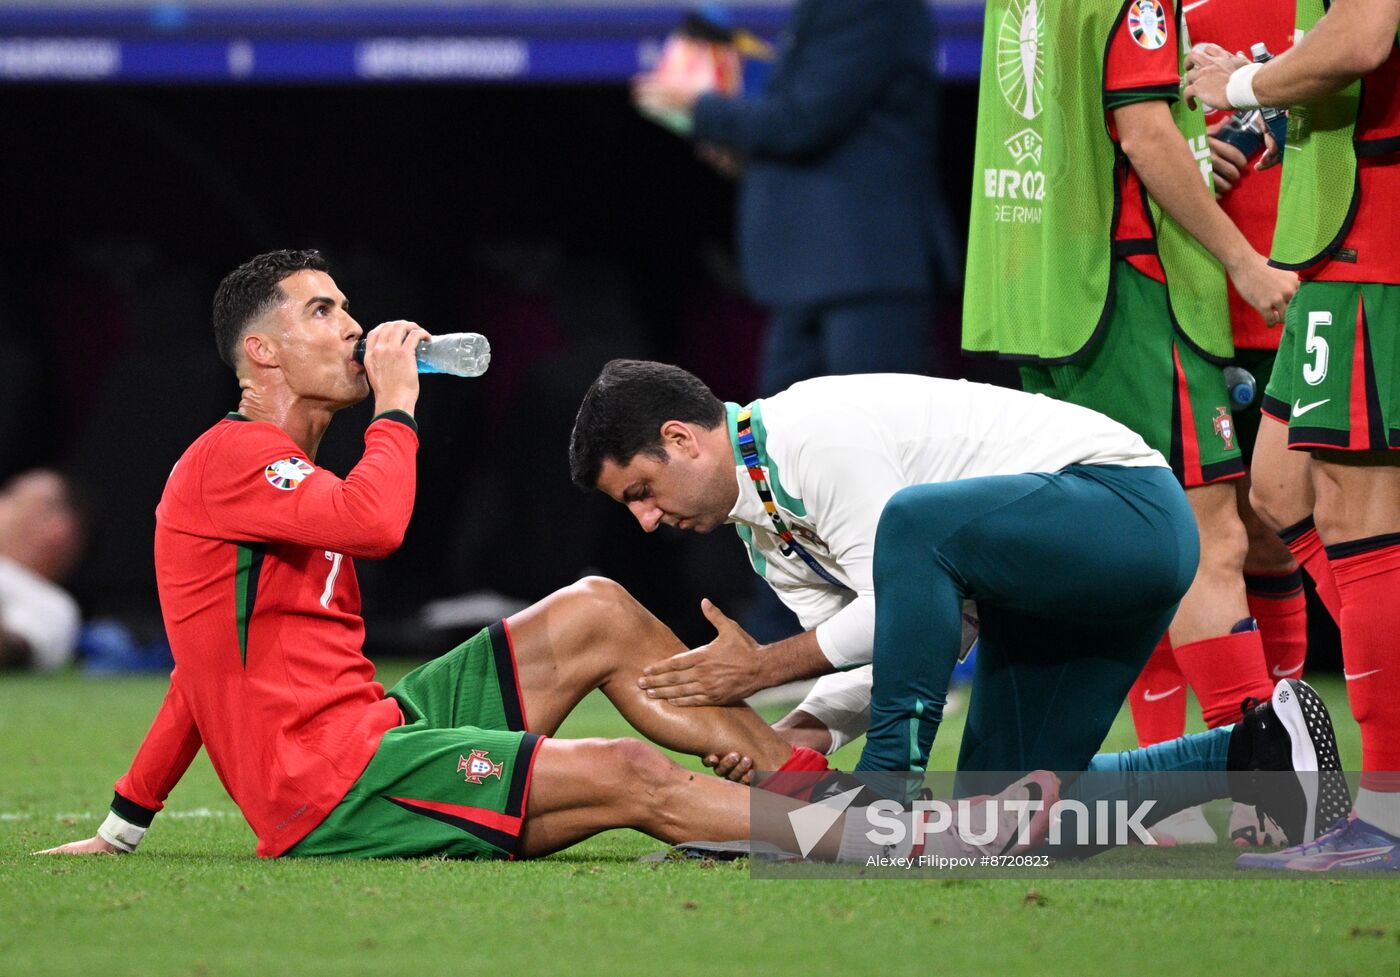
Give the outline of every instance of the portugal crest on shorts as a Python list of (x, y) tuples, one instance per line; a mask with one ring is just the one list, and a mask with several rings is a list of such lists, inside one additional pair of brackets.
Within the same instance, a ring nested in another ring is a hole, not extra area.
[(491, 762), (486, 750), (473, 749), (469, 756), (460, 756), (457, 771), (465, 773), (465, 782), (480, 785), (484, 778), (493, 776), (500, 780), (504, 764)]
[(1161, 48), (1167, 41), (1167, 24), (1165, 11), (1159, 0), (1135, 0), (1129, 8), (1128, 17), (1128, 26), (1131, 34), (1137, 44), (1147, 50), (1155, 50)]
[(1227, 407), (1222, 406), (1217, 408), (1217, 415), (1212, 419), (1215, 432), (1223, 441), (1225, 450), (1229, 451), (1234, 449), (1233, 438), (1233, 421)]

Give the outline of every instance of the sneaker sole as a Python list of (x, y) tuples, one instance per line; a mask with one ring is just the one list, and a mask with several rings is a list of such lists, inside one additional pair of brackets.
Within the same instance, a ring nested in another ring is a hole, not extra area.
[(1316, 837), (1318, 822), (1328, 828), (1350, 810), (1350, 798), (1340, 774), (1340, 761), (1329, 713), (1321, 697), (1304, 680), (1284, 679), (1277, 684), (1273, 698), (1274, 712), (1290, 736), (1293, 770), (1303, 772), (1316, 771), (1316, 775), (1298, 777), (1307, 803), (1303, 843), (1309, 843)]

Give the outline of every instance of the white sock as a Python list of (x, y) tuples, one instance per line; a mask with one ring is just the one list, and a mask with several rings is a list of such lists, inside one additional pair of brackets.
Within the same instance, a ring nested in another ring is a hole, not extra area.
[(897, 819), (904, 827), (902, 839), (892, 844), (879, 844), (870, 840), (867, 835), (873, 831), (871, 820), (867, 816), (868, 808), (851, 808), (846, 811), (837, 857), (837, 862), (865, 864), (871, 857), (902, 858), (910, 856), (913, 845), (913, 814), (908, 811), (881, 815), (881, 820)]
[(1392, 835), (1400, 836), (1400, 793), (1381, 792), (1362, 788), (1357, 793), (1354, 810), (1358, 818)]

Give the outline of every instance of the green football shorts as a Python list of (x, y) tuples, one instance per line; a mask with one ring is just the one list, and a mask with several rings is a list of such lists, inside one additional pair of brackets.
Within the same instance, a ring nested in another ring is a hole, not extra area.
[(1329, 282), (1304, 282), (1288, 307), (1276, 368), (1265, 395), (1263, 412), (1289, 425), (1289, 446), (1298, 449), (1323, 448), (1356, 451), (1385, 451), (1400, 448), (1400, 285)]
[(446, 654), (410, 672), (388, 694), (399, 702), (406, 724), (387, 731), (367, 768), (325, 820), (286, 854), (293, 856), (332, 856), (362, 858), (442, 855), (461, 858), (513, 858), (525, 811), (533, 762), (541, 737), (524, 731), (524, 716), (509, 637), (503, 622), (497, 622)]
[(1208, 361), (1176, 335), (1165, 286), (1120, 259), (1115, 262), (1115, 289), (1110, 313), (1097, 338), (1072, 362), (1056, 365), (1030, 364), (1020, 367), (1023, 389), (1099, 411), (1130, 428), (1166, 458), (1181, 485), (1190, 488), (1240, 476), (1244, 470), (1221, 367)]

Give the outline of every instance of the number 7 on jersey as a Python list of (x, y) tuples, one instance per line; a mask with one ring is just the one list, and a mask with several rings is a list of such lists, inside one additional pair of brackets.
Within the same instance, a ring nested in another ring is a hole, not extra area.
[(342, 554), (330, 551), (325, 551), (324, 556), (331, 564), (323, 593), (320, 599), (320, 603), (323, 608), (329, 608), (329, 604), (333, 594), (335, 582), (339, 572), (343, 558)]

